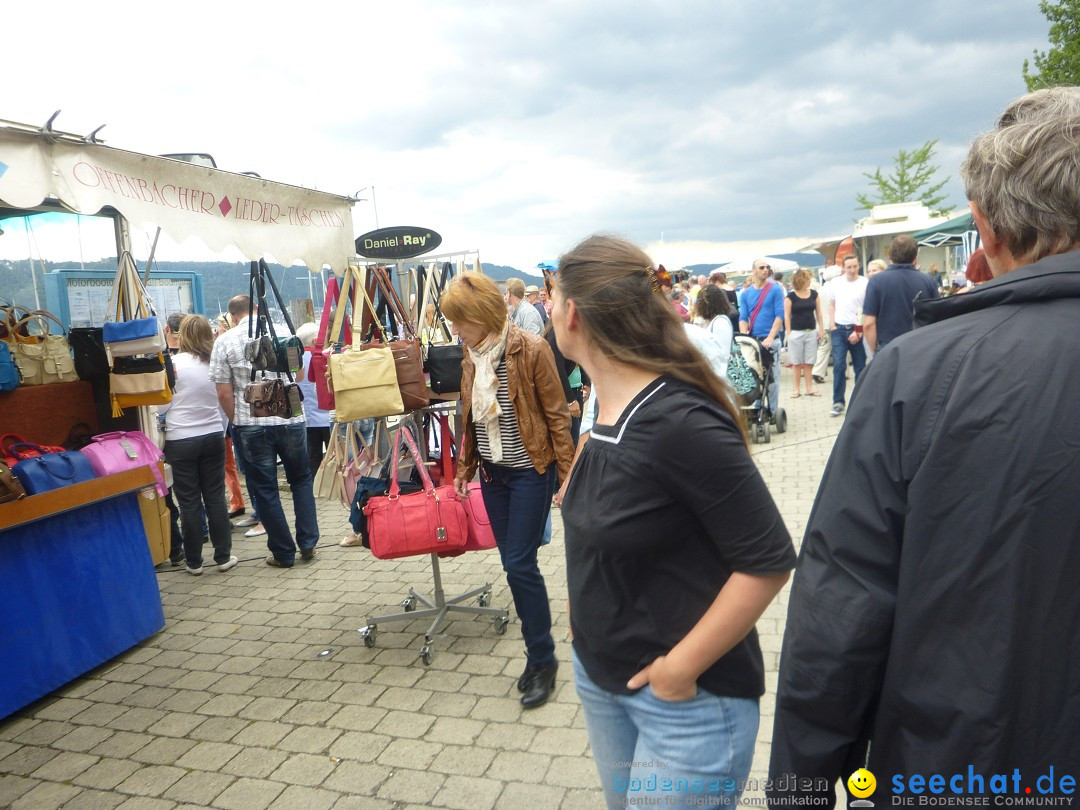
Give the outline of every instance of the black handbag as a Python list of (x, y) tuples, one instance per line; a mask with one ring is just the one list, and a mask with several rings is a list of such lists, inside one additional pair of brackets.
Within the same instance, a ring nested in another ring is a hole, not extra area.
[(110, 367), (103, 340), (103, 329), (99, 327), (74, 327), (68, 330), (68, 341), (72, 349), (76, 372), (81, 380), (91, 380), (109, 377)]
[(429, 375), (431, 390), (436, 393), (448, 393), (459, 392), (461, 388), (462, 366), (464, 355), (464, 349), (460, 344), (428, 345), (425, 369)]

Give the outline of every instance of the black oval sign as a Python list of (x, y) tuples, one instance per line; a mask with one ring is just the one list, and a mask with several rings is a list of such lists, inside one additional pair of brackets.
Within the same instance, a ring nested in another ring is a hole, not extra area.
[(364, 258), (387, 259), (403, 259), (415, 257), (431, 251), (441, 244), (442, 239), (439, 234), (429, 229), (406, 226), (399, 226), (379, 229), (362, 235), (355, 240), (356, 253)]

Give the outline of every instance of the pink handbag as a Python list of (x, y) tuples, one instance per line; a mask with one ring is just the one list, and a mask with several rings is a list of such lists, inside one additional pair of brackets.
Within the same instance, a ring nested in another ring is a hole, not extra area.
[(375, 449), (378, 445), (378, 438), (377, 431), (383, 423), (380, 419), (376, 424), (376, 433), (371, 447), (365, 442), (362, 435), (353, 422), (348, 423), (344, 447), (345, 457), (341, 473), (343, 481), (344, 496), (342, 500), (343, 507), (350, 508), (355, 497), (358, 481), (362, 477), (373, 475), (378, 466)]
[[(498, 547), (486, 509), (479, 482), (469, 482), (467, 486), (468, 496), (462, 501), (468, 521), (468, 537), (465, 545), (460, 551), (486, 550)], [(454, 467), (452, 455), (454, 441), (450, 431), (448, 419), (444, 418), (440, 421), (442, 465), (442, 483), (452, 483), (454, 479)]]
[(94, 436), (89, 444), (80, 450), (88, 459), (96, 475), (101, 476), (112, 474), (149, 465), (157, 481), (157, 491), (163, 497), (169, 493), (159, 462), (164, 458), (161, 450), (141, 431), (119, 431)]

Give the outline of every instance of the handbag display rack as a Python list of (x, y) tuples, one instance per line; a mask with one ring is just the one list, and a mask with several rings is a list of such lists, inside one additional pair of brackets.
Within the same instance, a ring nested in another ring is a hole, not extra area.
[[(433, 619), (425, 633), (419, 658), (425, 666), (432, 663), (434, 638), (446, 627), (453, 613), (487, 617), (492, 620), (494, 632), (499, 635), (505, 634), (509, 623), (509, 609), (490, 607), (492, 586), (490, 582), (461, 594), (447, 598), (444, 591), (441, 576), (439, 555), (433, 552), (430, 556), (433, 580), (433, 592), (430, 597), (410, 588), (406, 597), (401, 603), (402, 612), (398, 613), (367, 617), (365, 626), (357, 629), (367, 647), (375, 646), (379, 625), (395, 622), (404, 622), (428, 618)], [(414, 418), (408, 417), (399, 424), (398, 430), (411, 430), (419, 433)], [(455, 403), (447, 406), (430, 406), (429, 412), (443, 411), (446, 419), (454, 409)], [(390, 463), (391, 475), (396, 476), (398, 459), (391, 456)], [(462, 604), (475, 599), (476, 605)], [(423, 464), (423, 459), (414, 459), (417, 464)], [(423, 609), (417, 610), (417, 603), (423, 604)]]

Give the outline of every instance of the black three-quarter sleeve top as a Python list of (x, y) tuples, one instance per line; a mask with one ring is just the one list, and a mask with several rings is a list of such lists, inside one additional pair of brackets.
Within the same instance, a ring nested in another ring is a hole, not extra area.
[[(611, 693), (630, 694), (626, 681), (658, 656), (667, 654), (704, 615), (731, 574), (774, 575), (793, 569), (796, 560), (792, 542), (773, 499), (747, 451), (730, 414), (700, 390), (666, 375), (651, 383), (630, 402), (615, 425), (596, 424), (574, 468), (562, 506), (567, 558), (567, 573), (574, 649), (593, 681)], [(764, 693), (763, 661), (755, 629), (697, 679), (698, 686), (716, 695), (757, 698)]]

